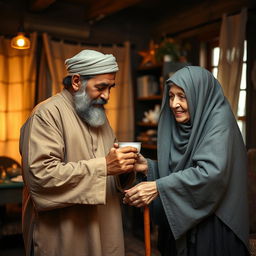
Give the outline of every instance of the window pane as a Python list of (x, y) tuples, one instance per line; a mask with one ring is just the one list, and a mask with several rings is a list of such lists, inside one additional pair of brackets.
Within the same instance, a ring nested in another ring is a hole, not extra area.
[(247, 67), (246, 63), (243, 63), (242, 72), (241, 81), (240, 85), (240, 89), (246, 89), (246, 65)]
[(213, 47), (212, 56), (212, 66), (218, 66), (219, 56), (219, 47), (215, 47), (214, 49)]
[(244, 142), (245, 144), (245, 138), (246, 140), (245, 134), (245, 130), (246, 126), (245, 128), (245, 122), (241, 120), (238, 120), (237, 123), (241, 132)]
[(238, 108), (238, 113), (237, 111), (238, 116), (245, 116), (245, 111), (246, 95), (246, 91), (240, 91), (239, 97)]
[(217, 77), (218, 67), (217, 69), (216, 67), (212, 69), (212, 72), (215, 78), (217, 79)]
[(245, 39), (244, 44), (244, 49), (243, 62), (246, 62), (247, 60), (247, 42)]

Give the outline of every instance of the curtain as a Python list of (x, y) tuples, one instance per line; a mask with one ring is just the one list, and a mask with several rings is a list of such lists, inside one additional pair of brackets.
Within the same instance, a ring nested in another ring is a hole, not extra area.
[[(130, 49), (130, 43), (126, 41), (123, 47), (112, 46), (112, 53), (116, 57), (119, 66), (119, 70), (117, 74), (116, 81), (116, 85), (115, 89), (112, 89), (109, 103), (106, 105), (107, 113), (109, 119), (112, 127), (119, 141), (134, 141), (134, 114), (133, 89), (131, 76)], [(106, 47), (103, 47), (99, 50), (105, 53), (110, 53)]]
[(10, 47), (10, 40), (0, 36), (0, 116), (0, 155), (11, 157), (20, 163), (19, 146), (19, 141), (20, 129), (30, 113), (34, 105), (36, 72), (36, 47), (37, 37), (36, 32), (30, 35), (31, 43), (31, 48), (27, 50), (18, 50)]
[(243, 9), (240, 14), (235, 15), (231, 16), (223, 15), (220, 34), (220, 55), (218, 67), (218, 73), (217, 78), (222, 86), (224, 91), (225, 95), (229, 101), (234, 114), (237, 115), (238, 102), (239, 96), (240, 85), (242, 70), (242, 65), (244, 49), (244, 44), (246, 28), (247, 14), (247, 10)]
[(63, 87), (62, 82), (63, 78), (67, 75), (64, 63), (65, 59), (70, 58), (82, 50), (86, 49), (95, 50), (105, 53), (111, 53), (116, 57), (119, 67), (116, 78), (116, 87), (112, 89), (110, 99), (106, 107), (107, 116), (114, 131), (119, 141), (132, 141), (134, 137), (134, 123), (133, 100), (133, 92), (131, 75), (130, 50), (130, 46), (129, 42), (125, 42), (124, 46), (120, 47), (115, 45), (111, 47), (95, 46), (95, 47), (78, 44), (70, 44), (60, 41), (61, 42), (53, 41), (47, 34), (43, 34), (43, 52), (41, 60), (39, 87), (39, 93), (38, 97), (39, 101), (43, 100), (51, 95), (61, 91)]
[(256, 136), (255, 132), (256, 122), (256, 65), (256, 35), (255, 31), (256, 23), (256, 13), (250, 12), (248, 13), (247, 36), (247, 82), (246, 105), (246, 144), (247, 148), (256, 148)]

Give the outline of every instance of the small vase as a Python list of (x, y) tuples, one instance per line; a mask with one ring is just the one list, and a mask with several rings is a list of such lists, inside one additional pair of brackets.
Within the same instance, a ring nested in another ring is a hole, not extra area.
[(163, 61), (166, 62), (171, 62), (173, 59), (171, 55), (164, 55)]

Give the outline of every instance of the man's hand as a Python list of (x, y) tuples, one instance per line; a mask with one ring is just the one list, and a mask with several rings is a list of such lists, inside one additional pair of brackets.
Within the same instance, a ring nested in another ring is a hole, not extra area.
[(136, 148), (128, 146), (122, 148), (118, 148), (118, 144), (115, 143), (113, 149), (112, 147), (108, 155), (106, 156), (107, 172), (108, 175), (116, 175), (124, 173), (127, 173), (134, 170), (134, 167), (138, 157), (138, 153)]
[(125, 195), (123, 199), (123, 203), (138, 207), (140, 207), (145, 206), (150, 204), (152, 200), (153, 200), (158, 196), (158, 192), (157, 188), (156, 183), (155, 181), (152, 181), (148, 182), (142, 182), (133, 187), (129, 189), (124, 191), (125, 193)]

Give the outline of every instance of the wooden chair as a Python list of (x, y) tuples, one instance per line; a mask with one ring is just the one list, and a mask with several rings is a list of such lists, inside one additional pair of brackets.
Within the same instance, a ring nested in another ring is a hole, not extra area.
[[(12, 235), (21, 233), (21, 203), (9, 203), (4, 205), (0, 205), (0, 238), (7, 235)], [(15, 160), (9, 157), (5, 156), (0, 156), (0, 178), (2, 178), (2, 182), (9, 182), (9, 179), (21, 174), (21, 167), (19, 163)]]

